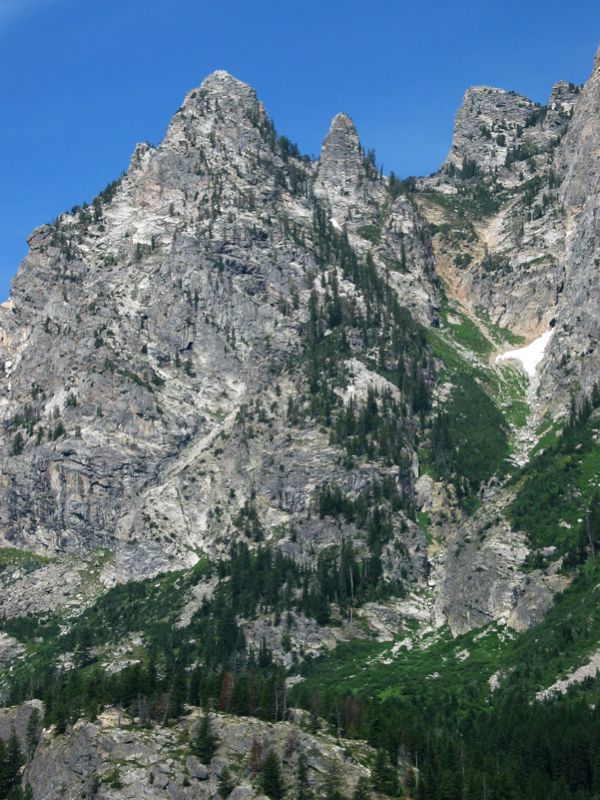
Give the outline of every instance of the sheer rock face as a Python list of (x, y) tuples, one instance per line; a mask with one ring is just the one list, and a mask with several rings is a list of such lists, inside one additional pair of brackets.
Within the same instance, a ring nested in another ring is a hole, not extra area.
[(565, 404), (570, 392), (590, 392), (600, 373), (600, 228), (600, 50), (596, 58), (592, 76), (584, 87), (569, 129), (562, 142), (558, 157), (558, 164), (564, 176), (560, 189), (560, 199), (563, 205), (565, 218), (564, 287), (557, 315), (556, 333), (551, 342), (545, 364), (541, 388), (543, 395), (550, 401), (554, 398)]
[(558, 573), (546, 573), (541, 570), (526, 571), (525, 560), (529, 552), (526, 535), (513, 530), (502, 516), (501, 511), (507, 504), (507, 497), (500, 494), (473, 518), (465, 520), (453, 536), (445, 552), (436, 560), (431, 581), (437, 589), (434, 610), (437, 625), (448, 624), (455, 636), (497, 620), (516, 630), (523, 631), (540, 622), (553, 603), (556, 593), (565, 590), (569, 580)]
[[(0, 411), (5, 429), (0, 486), (0, 533), (4, 542), (38, 551), (82, 552), (103, 546), (117, 551), (117, 571), (140, 576), (196, 560), (198, 549), (213, 554), (227, 550), (234, 535), (232, 521), (252, 494), (267, 530), (301, 519), (307, 549), (320, 524), (306, 521), (319, 485), (345, 477), (340, 451), (308, 420), (295, 433), (286, 418), (288, 402), (306, 389), (300, 364), (312, 288), (323, 291), (314, 277), (324, 268), (315, 261), (315, 213), (324, 208), (330, 237), (346, 235), (359, 260), (370, 257), (381, 275), (389, 273), (400, 303), (426, 325), (435, 320), (438, 299), (428, 230), (405, 197), (389, 203), (386, 183), (365, 159), (354, 127), (345, 115), (336, 116), (318, 164), (301, 158), (281, 143), (253, 89), (224, 72), (215, 72), (185, 98), (159, 147), (137, 146), (126, 174), (91, 206), (33, 231), (29, 252), (13, 282), (11, 301), (0, 309), (0, 357), (4, 373), (0, 388)], [(364, 464), (350, 476), (354, 489), (377, 477), (381, 466)], [(339, 274), (341, 296), (362, 304), (361, 293)], [(377, 226), (376, 245), (360, 233), (368, 225)], [(260, 418), (248, 438), (248, 408)], [(415, 455), (407, 440), (408, 463)]]

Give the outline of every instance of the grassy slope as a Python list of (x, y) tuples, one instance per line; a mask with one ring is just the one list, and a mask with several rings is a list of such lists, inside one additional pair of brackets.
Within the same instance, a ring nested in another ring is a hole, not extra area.
[[(359, 641), (340, 644), (332, 655), (311, 662), (304, 669), (308, 689), (334, 689), (343, 687), (354, 693), (381, 699), (395, 698), (404, 706), (417, 709), (452, 708), (459, 717), (485, 706), (492, 696), (490, 677), (498, 675), (500, 695), (519, 686), (532, 700), (535, 695), (586, 662), (600, 643), (600, 605), (597, 598), (600, 585), (600, 558), (587, 563), (572, 584), (561, 595), (542, 623), (521, 634), (493, 625), (453, 638), (445, 628), (406, 646), (405, 641), (395, 644)], [(572, 691), (585, 696), (592, 702), (600, 701), (600, 687), (596, 680), (574, 686)]]

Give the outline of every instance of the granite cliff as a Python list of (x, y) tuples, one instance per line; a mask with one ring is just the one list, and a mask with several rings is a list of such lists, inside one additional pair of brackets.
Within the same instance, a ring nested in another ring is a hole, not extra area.
[[(469, 89), (457, 114), (450, 153), (434, 176), (404, 180), (380, 174), (373, 151), (365, 152), (350, 116), (335, 115), (317, 160), (302, 155), (290, 139), (279, 135), (252, 87), (219, 70), (186, 96), (159, 146), (138, 145), (126, 172), (90, 202), (35, 230), (0, 317), (0, 538), (0, 676), (6, 708), (0, 738), (27, 751), (18, 768), (18, 783), (35, 797), (255, 797), (265, 790), (265, 752), (276, 751), (288, 789), (302, 780), (300, 800), (327, 795), (342, 772), (345, 792), (414, 793), (419, 781), (417, 745), (379, 743), (361, 696), (385, 698), (399, 691), (434, 706), (470, 686), (470, 664), (478, 663), (488, 699), (517, 678), (519, 654), (557, 615), (556, 594), (588, 600), (600, 533), (598, 405), (599, 353), (600, 64), (583, 87), (558, 82), (545, 107), (511, 91), (479, 86)], [(561, 658), (529, 688), (536, 697), (591, 659), (595, 627), (588, 620), (575, 644), (561, 640)], [(193, 747), (199, 706), (215, 709), (210, 722), (221, 745), (202, 762)], [(351, 694), (320, 700), (320, 681)], [(410, 682), (422, 663), (425, 672), (417, 689)], [(447, 665), (459, 684), (445, 685)]]

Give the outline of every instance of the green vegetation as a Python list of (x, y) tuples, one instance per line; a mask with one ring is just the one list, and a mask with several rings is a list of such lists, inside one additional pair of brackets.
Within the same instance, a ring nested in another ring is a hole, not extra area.
[(443, 363), (439, 373), (439, 381), (449, 383), (452, 388), (433, 418), (428, 452), (423, 453), (425, 465), (437, 476), (454, 482), (461, 504), (465, 510), (472, 511), (478, 505), (475, 496), (482, 481), (487, 481), (495, 474), (502, 475), (512, 470), (509, 460), (511, 452), (511, 432), (526, 425), (530, 412), (527, 400), (527, 378), (521, 371), (509, 365), (490, 366), (489, 361), (494, 349), (493, 342), (509, 337), (510, 333), (492, 326), (489, 321), (480, 315), (480, 326), (463, 312), (451, 306), (442, 290), (441, 325), (440, 330), (431, 329), (428, 333), (432, 353)]
[(498, 344), (507, 343), (517, 347), (525, 343), (524, 337), (515, 334), (506, 327), (499, 327), (492, 322), (489, 313), (484, 309), (478, 306), (475, 310), (476, 315), (483, 323), (491, 339)]
[(462, 221), (466, 231), (472, 228), (472, 221), (487, 217), (498, 211), (507, 195), (499, 185), (482, 180), (478, 173), (476, 164), (474, 168), (467, 163), (467, 175), (465, 175), (464, 170), (458, 171), (450, 166), (447, 171), (450, 177), (457, 176), (460, 180), (457, 194), (449, 195), (428, 191), (421, 193), (427, 199), (441, 206), (446, 210), (458, 221)]
[(379, 243), (380, 236), (380, 232), (379, 228), (374, 225), (368, 225), (358, 228), (357, 232), (362, 238), (375, 244)]
[(505, 463), (509, 453), (509, 442), (504, 417), (475, 379), (468, 375), (457, 375), (455, 379), (450, 398), (433, 421), (431, 437), (432, 456), (439, 475), (454, 482), (459, 497), (468, 509), (473, 507), (474, 497), (481, 483), (488, 480), (493, 475), (505, 471)]
[[(537, 692), (552, 685), (555, 681), (585, 663), (598, 646), (600, 639), (600, 607), (595, 598), (600, 580), (600, 558), (596, 557), (585, 564), (565, 591), (557, 596), (555, 604), (541, 623), (521, 635), (496, 625), (453, 637), (446, 628), (414, 640), (407, 647), (405, 638), (401, 646), (362, 640), (340, 643), (333, 653), (308, 663), (303, 670), (306, 680), (298, 691), (302, 697), (311, 697), (315, 690), (325, 694), (340, 689), (376, 701), (395, 700), (404, 708), (425, 709), (434, 708), (454, 723), (468, 722), (473, 712), (487, 705), (493, 695), (489, 679), (496, 674), (499, 697), (517, 690), (532, 700)], [(589, 680), (573, 690), (595, 704), (600, 698), (600, 684)]]
[[(588, 682), (565, 697), (545, 704), (529, 704), (535, 692), (552, 684), (557, 676), (584, 663), (600, 639), (600, 607), (594, 599), (600, 580), (600, 559), (591, 558), (542, 623), (524, 634), (513, 634), (496, 625), (453, 638), (445, 629), (403, 645), (364, 640), (344, 642), (333, 653), (302, 665), (305, 681), (296, 687), (289, 701), (308, 709), (316, 723), (321, 718), (348, 739), (365, 739), (378, 751), (373, 764), (372, 789), (392, 797), (399, 792), (397, 765), (400, 756), (419, 766), (418, 786), (407, 772), (405, 779), (423, 800), (447, 800), (449, 786), (455, 786), (457, 798), (485, 782), (491, 797), (522, 800), (522, 785), (534, 800), (569, 797), (590, 798), (600, 777), (596, 756), (600, 735), (600, 713), (588, 704), (600, 702), (597, 684)], [(303, 569), (261, 546), (254, 555), (244, 547), (232, 551), (231, 560), (212, 566), (203, 562), (194, 569), (112, 589), (65, 629), (60, 620), (36, 619), (3, 621), (3, 628), (29, 644), (30, 658), (4, 674), (10, 702), (40, 694), (46, 702), (46, 723), (55, 722), (58, 733), (79, 716), (93, 718), (104, 705), (118, 703), (142, 724), (175, 720), (184, 713), (186, 703), (275, 720), (280, 718), (285, 672), (274, 663), (264, 642), (257, 653), (247, 647), (236, 620), (236, 612), (250, 617), (261, 612), (280, 616), (304, 604)], [(96, 661), (105, 644), (117, 643), (133, 631), (141, 633), (140, 663), (108, 676)], [(337, 558), (324, 567), (323, 561), (306, 584), (307, 600), (320, 582), (341, 605), (343, 596), (342, 577), (355, 569)], [(204, 602), (186, 629), (173, 626), (189, 590), (199, 581), (212, 576), (221, 578), (213, 598)], [(339, 494), (322, 492), (322, 513), (354, 520), (378, 507), (372, 499), (351, 502)], [(192, 732), (188, 750), (208, 764), (218, 745), (207, 713)], [(264, 792), (283, 797), (284, 789), (278, 757), (264, 759), (260, 774)], [(305, 772), (299, 763), (296, 783), (301, 797), (311, 800)], [(65, 673), (56, 667), (57, 655), (69, 652), (74, 667)], [(326, 775), (323, 787), (334, 796), (334, 776)], [(231, 776), (221, 772), (223, 793), (231, 786)], [(488, 680), (495, 675), (500, 687), (493, 693)], [(600, 519), (600, 502), (592, 523)]]
[(527, 399), (528, 378), (522, 371), (508, 364), (499, 364), (496, 369), (497, 378), (495, 395), (499, 401), (499, 407), (508, 423), (514, 428), (521, 428), (526, 425), (530, 415), (530, 409)]
[(203, 764), (209, 765), (218, 747), (218, 739), (212, 730), (211, 722), (208, 713), (205, 713), (193, 733), (190, 745), (191, 752), (199, 758)]
[(412, 649), (391, 647), (389, 643), (379, 643), (357, 640), (340, 644), (333, 653), (310, 664), (306, 669), (306, 681), (301, 692), (311, 694), (317, 690), (326, 693), (342, 686), (348, 691), (376, 700), (396, 699), (403, 705), (428, 708), (437, 702), (442, 709), (450, 702), (458, 717), (468, 715), (469, 710), (478, 705), (489, 690), (485, 679), (496, 670), (505, 643), (502, 633), (493, 627), (482, 636), (480, 631), (474, 631), (454, 639), (447, 629), (424, 638)]
[(487, 796), (509, 800), (560, 798), (591, 798), (600, 783), (600, 765), (597, 756), (600, 739), (600, 683), (592, 678), (547, 702), (533, 702), (536, 693), (588, 660), (600, 641), (600, 608), (595, 597), (600, 580), (600, 559), (590, 559), (540, 624), (521, 635), (493, 625), (454, 638), (445, 630), (414, 640), (411, 645), (355, 641), (340, 644), (332, 654), (308, 663), (304, 669), (305, 682), (296, 687), (294, 700), (307, 708), (319, 708), (319, 714), (349, 737), (366, 738), (374, 747), (383, 748), (394, 764), (400, 752), (409, 753), (413, 763), (418, 762), (420, 773), (417, 797), (427, 800), (444, 800), (449, 797), (477, 797), (485, 780)]
[(28, 572), (32, 571), (51, 562), (51, 558), (46, 557), (30, 552), (7, 547), (0, 547), (0, 574), (8, 569), (13, 569), (17, 567), (21, 570)]
[(21, 750), (16, 732), (15, 733), (14, 727), (8, 741), (0, 740), (0, 797), (5, 798), (11, 798), (11, 800), (25, 800), (26, 797), (32, 797), (27, 791), (22, 791), (19, 782), (20, 774), (20, 770), (25, 760)]
[(577, 563), (585, 559), (585, 551), (589, 546), (589, 535), (585, 528), (584, 522), (594, 496), (600, 487), (600, 449), (598, 441), (600, 421), (593, 409), (600, 406), (600, 392), (596, 388), (590, 401), (578, 411), (574, 410), (560, 437), (556, 439), (551, 429), (547, 438), (547, 446), (532, 459), (514, 478), (518, 488), (517, 495), (509, 510), (511, 521), (516, 528), (524, 530), (528, 535), (532, 548), (537, 549), (553, 546), (557, 548), (556, 555), (567, 554), (570, 562)]
[[(28, 658), (13, 665), (10, 672), (4, 673), (10, 704), (41, 696), (46, 704), (46, 723), (54, 723), (61, 728), (83, 715), (93, 719), (100, 708), (109, 703), (121, 703), (124, 708), (137, 709), (143, 697), (144, 719), (163, 721), (180, 717), (185, 702), (206, 705), (209, 698), (219, 698), (219, 709), (276, 719), (279, 705), (270, 701), (271, 692), (280, 692), (285, 673), (273, 663), (271, 654), (264, 641), (258, 651), (248, 648), (238, 620), (272, 612), (278, 619), (287, 612), (287, 634), (294, 623), (290, 611), (302, 612), (323, 624), (330, 621), (333, 602), (342, 614), (349, 615), (352, 607), (387, 590), (381, 580), (380, 547), (390, 524), (389, 516), (372, 507), (365, 522), (373, 557), (357, 558), (351, 541), (322, 551), (315, 567), (300, 567), (296, 562), (264, 546), (252, 553), (244, 543), (234, 546), (228, 559), (214, 566), (201, 561), (194, 569), (112, 588), (67, 625), (61, 618), (42, 615), (2, 620), (0, 628), (27, 644)], [(142, 631), (144, 642), (136, 650), (140, 663), (111, 676), (105, 673), (98, 662), (114, 645)], [(219, 579), (213, 598), (204, 602), (186, 629), (175, 625), (181, 612), (182, 600), (195, 584), (213, 576)], [(58, 667), (59, 656), (68, 652), (72, 668), (66, 673)], [(209, 747), (207, 730), (200, 728), (196, 745), (205, 749)]]
[(493, 345), (477, 325), (467, 316), (459, 312), (452, 312), (459, 319), (458, 323), (446, 319), (446, 326), (450, 329), (452, 336), (457, 342), (478, 355), (485, 356), (489, 356), (494, 349)]
[(261, 771), (261, 785), (264, 793), (273, 800), (282, 800), (285, 794), (285, 786), (280, 762), (279, 758), (274, 750), (269, 750), (264, 758)]

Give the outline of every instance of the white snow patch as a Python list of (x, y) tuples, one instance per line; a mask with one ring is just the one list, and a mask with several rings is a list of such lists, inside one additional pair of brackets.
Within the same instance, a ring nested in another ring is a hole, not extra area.
[(333, 217), (330, 218), (330, 223), (334, 229), (341, 232), (342, 228), (338, 221)]
[(496, 362), (508, 360), (516, 360), (520, 361), (525, 371), (532, 380), (535, 377), (538, 366), (544, 356), (546, 347), (553, 333), (552, 329), (547, 331), (528, 345), (524, 347), (503, 353), (496, 357)]

